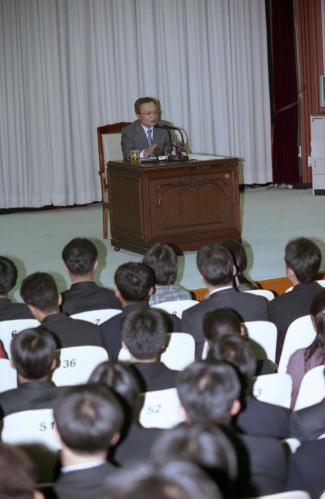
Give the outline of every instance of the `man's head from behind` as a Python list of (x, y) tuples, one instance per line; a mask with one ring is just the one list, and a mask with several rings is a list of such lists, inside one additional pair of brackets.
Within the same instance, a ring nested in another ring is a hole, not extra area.
[(240, 317), (233, 309), (229, 308), (221, 308), (219, 309), (215, 309), (208, 312), (204, 315), (203, 326), (204, 335), (209, 343), (213, 342), (226, 335), (237, 335), (239, 336), (243, 334)]
[(27, 381), (46, 379), (50, 374), (55, 365), (56, 346), (53, 336), (44, 328), (41, 327), (37, 329), (26, 329), (14, 336), (10, 346), (11, 350), (12, 361), (20, 377)]
[(68, 449), (76, 455), (92, 455), (106, 453), (110, 445), (117, 442), (124, 419), (123, 410), (117, 398), (109, 388), (103, 385), (91, 384), (93, 385), (82, 385), (69, 388), (60, 396), (56, 400), (54, 406), (54, 417), (58, 433), (64, 447)]
[(9, 259), (0, 255), (0, 296), (6, 296), (13, 287), (15, 286), (17, 278), (17, 269), (14, 263)]
[(174, 284), (177, 276), (177, 257), (173, 249), (169, 245), (157, 243), (148, 250), (144, 256), (143, 262), (152, 268), (155, 276), (155, 283), (159, 285), (167, 285)]
[(163, 313), (147, 306), (143, 306), (139, 305), (133, 310), (128, 313), (122, 325), (122, 340), (125, 345), (134, 359), (139, 360), (155, 360), (165, 347), (167, 339), (167, 325)]
[(302, 237), (289, 241), (285, 249), (285, 261), (287, 269), (287, 275), (293, 284), (300, 283), (306, 284), (311, 282), (316, 279), (320, 267), (321, 259), (321, 252), (317, 245), (309, 239)]
[(240, 408), (239, 398), (241, 390), (241, 385), (236, 370), (229, 363), (207, 360), (205, 361), (198, 361), (191, 364), (180, 373), (177, 383), (177, 389), (180, 400), (190, 422), (200, 422), (223, 423), (227, 424), (231, 421), (231, 417), (235, 415), (239, 412)]
[(233, 277), (235, 270), (233, 258), (229, 250), (221, 245), (213, 244), (203, 246), (198, 252), (197, 257), (197, 266), (204, 281), (208, 286), (215, 287), (228, 285), (232, 285)]
[(52, 276), (49, 274), (41, 272), (36, 272), (26, 277), (22, 283), (20, 293), (24, 301), (29, 307), (35, 316), (35, 309), (37, 309), (46, 315), (52, 313), (59, 312), (59, 300), (60, 298), (56, 284)]
[(154, 284), (154, 275), (152, 269), (144, 263), (129, 262), (119, 266), (115, 273), (114, 278), (116, 289), (116, 294), (122, 303), (126, 303), (147, 302), (151, 293), (152, 293)]
[(98, 252), (96, 246), (89, 240), (85, 238), (75, 238), (68, 243), (64, 248), (62, 252), (62, 258), (64, 262), (66, 267), (71, 274), (78, 276), (82, 276), (92, 274), (96, 267)]

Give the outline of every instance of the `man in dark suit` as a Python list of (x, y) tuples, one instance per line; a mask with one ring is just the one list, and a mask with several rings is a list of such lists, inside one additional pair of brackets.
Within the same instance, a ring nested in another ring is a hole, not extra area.
[(97, 326), (88, 322), (79, 320), (72, 319), (58, 310), (61, 302), (61, 296), (58, 292), (56, 284), (53, 278), (50, 274), (37, 272), (25, 278), (22, 284), (20, 293), (31, 312), (36, 319), (41, 322), (42, 326), (50, 331), (54, 337), (58, 348), (86, 345), (103, 346), (103, 342), (99, 330)]
[[(121, 330), (122, 324), (128, 314), (139, 304), (147, 304), (154, 288), (154, 275), (152, 269), (144, 263), (129, 262), (120, 266), (115, 272), (114, 279), (116, 288), (115, 293), (121, 303), (123, 309), (121, 313), (113, 317), (99, 326), (105, 346), (108, 352), (110, 359), (117, 359), (120, 350), (122, 346), (121, 339)], [(164, 316), (167, 323), (167, 332), (180, 331), (180, 321), (176, 316), (164, 313)]]
[(62, 301), (61, 310), (68, 315), (91, 310), (114, 308), (115, 309), (120, 309), (121, 305), (119, 301), (115, 296), (112, 290), (98, 286), (94, 281), (94, 273), (98, 265), (98, 252), (96, 246), (89, 240), (85, 238), (75, 238), (68, 243), (64, 248), (62, 253), (65, 269), (68, 273), (72, 284), (70, 289), (62, 293)]
[(321, 257), (321, 252), (314, 242), (304, 237), (301, 237), (291, 241), (286, 245), (285, 252), (286, 274), (293, 287), (291, 291), (280, 296), (269, 302), (269, 310), (270, 320), (276, 324), (278, 332), (276, 360), (279, 361), (286, 332), (290, 324), (296, 319), (310, 313), (310, 307), (313, 299), (322, 289), (320, 285), (315, 280), (320, 267)]
[(54, 486), (58, 499), (67, 499), (99, 497), (102, 491), (103, 484), (108, 475), (115, 472), (115, 467), (106, 460), (107, 450), (118, 441), (124, 418), (122, 407), (113, 392), (107, 386), (99, 385), (83, 385), (69, 388), (63, 395), (58, 398), (54, 406), (54, 418), (62, 446), (61, 453), (62, 467), (60, 476)]
[(190, 333), (194, 337), (196, 344), (196, 358), (201, 358), (204, 343), (203, 324), (203, 320), (205, 313), (211, 310), (219, 308), (228, 307), (234, 309), (239, 315), (243, 321), (268, 320), (268, 304), (265, 298), (246, 293), (239, 292), (233, 288), (233, 276), (236, 271), (231, 253), (223, 245), (211, 244), (202, 247), (197, 254), (197, 266), (202, 280), (208, 289), (209, 295), (207, 299), (200, 303), (184, 311), (182, 318), (182, 331)]
[(317, 404), (316, 404), (297, 411), (292, 412), (290, 424), (290, 437), (296, 438), (301, 441), (310, 440), (315, 440), (325, 433), (325, 398)]
[(7, 295), (15, 286), (17, 279), (17, 269), (14, 263), (8, 258), (0, 256), (0, 321), (20, 319), (29, 319), (33, 318), (31, 313), (25, 304), (12, 302)]
[(178, 394), (189, 423), (211, 423), (217, 425), (221, 425), (234, 444), (238, 456), (239, 476), (237, 486), (239, 497), (250, 497), (277, 493), (283, 490), (286, 477), (286, 459), (285, 450), (277, 439), (248, 435), (240, 435), (231, 429), (230, 424), (232, 419), (240, 410), (240, 397), (241, 385), (235, 368), (228, 363), (212, 360), (193, 362), (180, 373), (177, 382)]
[(170, 148), (170, 139), (167, 131), (165, 129), (157, 127), (158, 113), (158, 108), (156, 100), (151, 97), (141, 97), (135, 103), (135, 112), (137, 116), (137, 120), (123, 129), (121, 137), (121, 144), (124, 160), (128, 159), (129, 154), (132, 149), (140, 151), (140, 158), (146, 158), (152, 156), (155, 151), (160, 151), (164, 154), (166, 148)]
[(0, 396), (0, 406), (3, 416), (16, 412), (34, 409), (51, 408), (55, 399), (65, 387), (56, 387), (49, 379), (52, 371), (56, 366), (56, 347), (55, 342), (51, 334), (44, 328), (41, 327), (37, 329), (27, 329), (14, 336), (11, 345), (11, 354), (13, 364), (17, 371), (17, 375), (18, 387), (1, 393)]

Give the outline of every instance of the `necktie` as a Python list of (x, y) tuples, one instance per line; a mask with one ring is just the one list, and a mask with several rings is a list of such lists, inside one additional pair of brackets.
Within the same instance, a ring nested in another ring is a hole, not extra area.
[(149, 129), (147, 131), (147, 138), (149, 147), (151, 145), (152, 145), (153, 142), (152, 137), (152, 131), (153, 130)]

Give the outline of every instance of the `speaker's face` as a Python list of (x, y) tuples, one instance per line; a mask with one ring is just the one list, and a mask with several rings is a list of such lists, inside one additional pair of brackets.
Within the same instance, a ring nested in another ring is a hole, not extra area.
[(154, 102), (151, 102), (147, 103), (141, 104), (140, 109), (140, 113), (137, 115), (139, 119), (143, 126), (150, 128), (156, 125), (157, 120), (158, 116), (158, 112), (156, 104)]

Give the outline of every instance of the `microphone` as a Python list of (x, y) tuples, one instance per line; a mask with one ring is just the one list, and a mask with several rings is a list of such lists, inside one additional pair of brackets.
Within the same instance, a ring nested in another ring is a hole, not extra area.
[(184, 138), (183, 131), (185, 135), (187, 140), (188, 140), (188, 137), (186, 131), (182, 128), (167, 124), (168, 123), (159, 123), (156, 125), (160, 128), (167, 130), (167, 131), (169, 134), (171, 143), (172, 143), (170, 130), (174, 130), (179, 132), (181, 136), (181, 139), (183, 144), (185, 143)]

